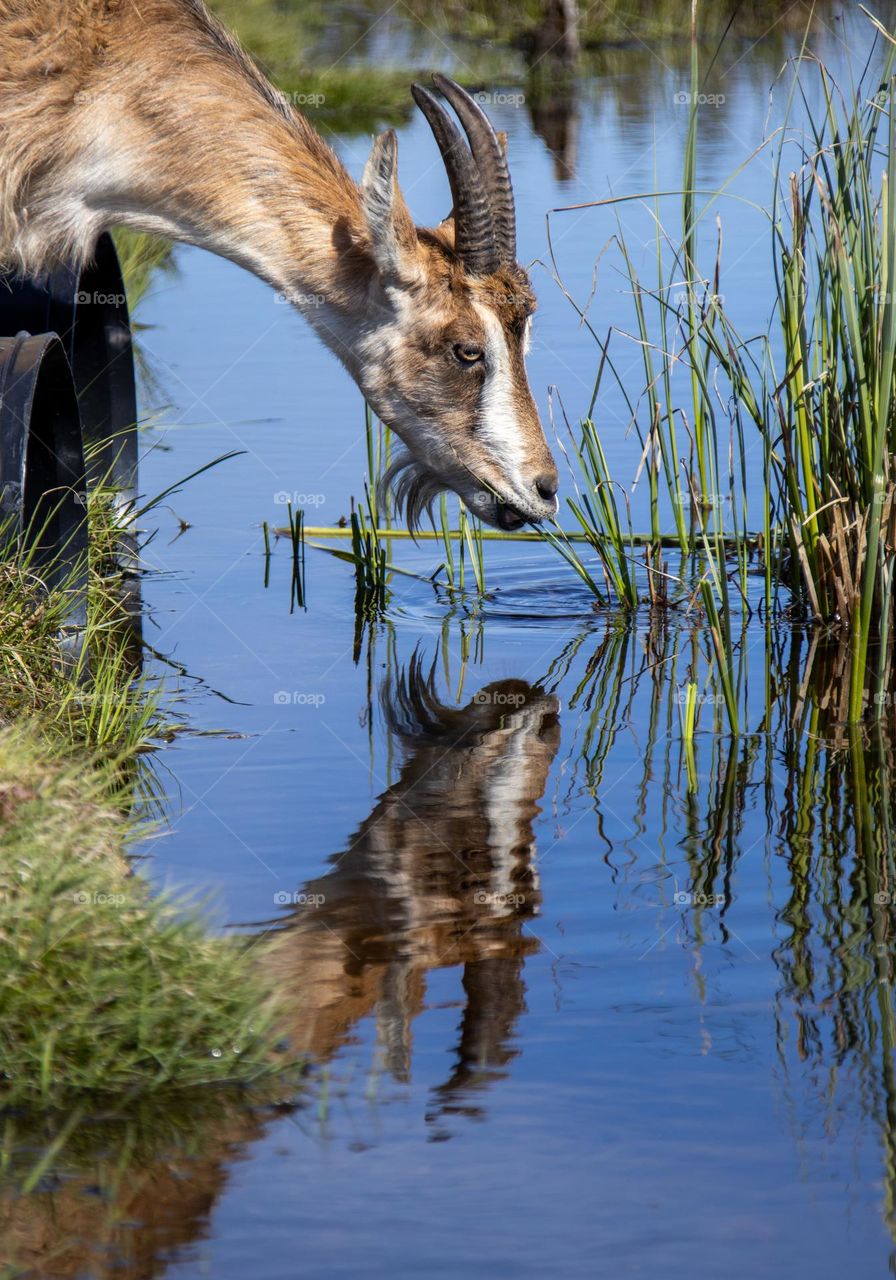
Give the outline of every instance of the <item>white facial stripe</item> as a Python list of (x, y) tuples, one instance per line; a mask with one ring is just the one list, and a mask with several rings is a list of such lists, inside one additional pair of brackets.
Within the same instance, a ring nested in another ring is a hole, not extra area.
[(511, 483), (521, 493), (527, 492), (522, 469), (524, 458), (521, 428), (514, 399), (512, 373), (506, 338), (497, 317), (484, 305), (474, 301), (474, 306), (484, 326), (487, 371), (480, 403), (480, 437), (488, 447), (494, 451)]
[[(485, 812), (489, 826), (489, 843), (493, 866), (490, 888), (498, 903), (511, 904), (520, 887), (517, 873), (521, 859), (516, 850), (529, 843), (531, 832), (526, 819), (533, 794), (531, 765), (539, 763), (539, 753), (533, 747), (534, 737), (541, 725), (544, 708), (537, 705), (527, 707), (508, 716), (506, 727), (501, 733), (502, 752), (491, 764), (487, 776)], [(492, 909), (494, 915), (507, 915), (513, 910), (512, 905), (498, 906)], [(530, 888), (538, 888), (538, 878), (533, 867)]]
[(523, 352), (524, 356), (528, 355), (531, 346), (532, 324), (532, 317), (530, 316), (526, 318), (523, 342)]

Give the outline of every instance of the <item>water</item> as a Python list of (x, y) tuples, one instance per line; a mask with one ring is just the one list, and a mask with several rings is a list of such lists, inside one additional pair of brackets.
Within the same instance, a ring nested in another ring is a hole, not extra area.
[[(489, 600), (463, 608), (414, 578), (396, 578), (386, 618), (358, 627), (350, 569), (309, 549), (305, 609), (290, 610), (289, 550), (277, 546), (265, 587), (261, 522), (285, 523), (284, 494), (304, 506), (310, 523), (330, 524), (346, 513), (367, 466), (360, 395), (303, 324), (258, 281), (212, 256), (181, 247), (138, 306), (147, 433), (140, 484), (151, 495), (225, 451), (245, 450), (173, 495), (146, 554), (147, 635), (187, 729), (160, 753), (169, 822), (144, 869), (161, 885), (213, 892), (218, 924), (277, 934), (276, 970), (294, 1005), (293, 1042), (312, 1059), (307, 1101), (283, 1112), (222, 1112), (187, 1121), (192, 1143), (166, 1135), (113, 1199), (123, 1223), (107, 1226), (108, 1150), (67, 1171), (21, 1208), (24, 1238), (56, 1242), (59, 1258), (34, 1274), (217, 1277), (368, 1276), (877, 1275), (887, 1273), (896, 1225), (896, 1085), (893, 1078), (890, 737), (853, 741), (833, 731), (838, 654), (815, 654), (832, 672), (821, 691), (800, 695), (809, 637), (777, 632), (775, 668), (795, 674), (768, 690), (769, 640), (757, 621), (744, 634), (751, 732), (732, 743), (707, 672), (706, 634), (684, 613), (629, 622), (593, 603), (546, 547), (488, 548)], [(525, 106), (495, 105), (494, 122), (509, 131), (523, 261), (547, 261), (544, 210), (622, 193), (679, 187), (686, 114), (673, 100), (686, 81), (686, 49), (633, 46), (602, 54), (550, 136), (578, 142), (552, 157)], [(770, 88), (787, 44), (735, 44), (711, 81), (726, 102), (704, 113), (700, 183), (717, 187), (763, 136)], [(597, 348), (544, 266), (534, 266), (540, 308), (529, 370), (541, 406), (551, 385), (573, 422), (589, 408)], [(725, 283), (749, 329), (768, 322), (768, 268), (760, 213), (733, 202), (725, 207)], [(616, 215), (604, 209), (551, 216), (557, 265), (568, 290), (583, 303)], [(441, 218), (448, 198), (427, 127), (416, 117), (399, 134), (402, 182), (418, 222)], [(640, 453), (622, 397), (609, 389), (597, 412), (612, 471), (630, 480)], [(633, 327), (624, 281), (604, 263), (590, 313), (598, 330)], [(679, 731), (681, 689), (696, 671), (703, 700), (691, 774)], [(649, 220), (634, 204), (620, 214), (650, 267)], [(762, 160), (737, 180), (736, 191), (766, 201), (769, 173)], [(344, 135), (334, 141), (356, 175), (366, 159), (367, 139)], [(401, 564), (429, 573), (439, 562), (433, 545), (400, 550)], [(643, 385), (639, 351), (620, 346), (619, 376), (633, 388)], [(846, 71), (834, 18), (819, 47)], [(860, 57), (864, 30), (853, 23), (848, 40)]]

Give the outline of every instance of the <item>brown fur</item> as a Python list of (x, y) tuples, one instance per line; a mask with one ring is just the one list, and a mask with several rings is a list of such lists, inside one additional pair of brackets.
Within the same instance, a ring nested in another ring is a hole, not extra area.
[[(63, 184), (87, 155), (112, 170), (118, 156), (132, 157), (118, 188), (112, 176), (106, 190), (86, 190), (88, 205), (110, 200), (129, 221), (129, 205), (168, 206), (188, 231), (211, 222), (220, 238), (231, 244), (238, 259), (241, 239), (252, 241), (259, 230), (240, 193), (251, 190), (267, 210), (268, 257), (283, 264), (273, 283), (283, 285), (293, 276), (296, 254), (303, 258), (317, 242), (311, 233), (340, 216), (360, 233), (358, 190), (337, 158), (307, 121), (284, 101), (236, 43), (197, 0), (0, 0), (0, 260), (33, 270), (55, 261), (87, 258), (95, 236), (82, 237), (79, 226), (54, 222), (49, 209)], [(48, 218), (54, 239), (41, 235), (41, 218)], [(31, 225), (38, 231), (33, 240), (23, 234)]]

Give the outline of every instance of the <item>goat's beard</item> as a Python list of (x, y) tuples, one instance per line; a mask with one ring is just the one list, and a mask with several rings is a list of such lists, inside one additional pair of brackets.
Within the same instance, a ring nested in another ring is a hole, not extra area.
[(396, 457), (382, 477), (378, 486), (378, 495), (383, 503), (390, 493), (397, 510), (403, 512), (407, 526), (412, 534), (420, 530), (424, 514), (432, 518), (432, 506), (442, 492), (450, 491), (449, 485), (409, 453), (403, 451)]

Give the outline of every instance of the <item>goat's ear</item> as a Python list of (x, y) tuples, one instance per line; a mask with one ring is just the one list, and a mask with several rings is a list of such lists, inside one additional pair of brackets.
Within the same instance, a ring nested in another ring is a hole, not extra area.
[(361, 182), (362, 207), (372, 255), (381, 274), (387, 279), (408, 280), (418, 273), (416, 254), (417, 239), (415, 226), (397, 182), (397, 140), (394, 130), (390, 129), (375, 139)]

